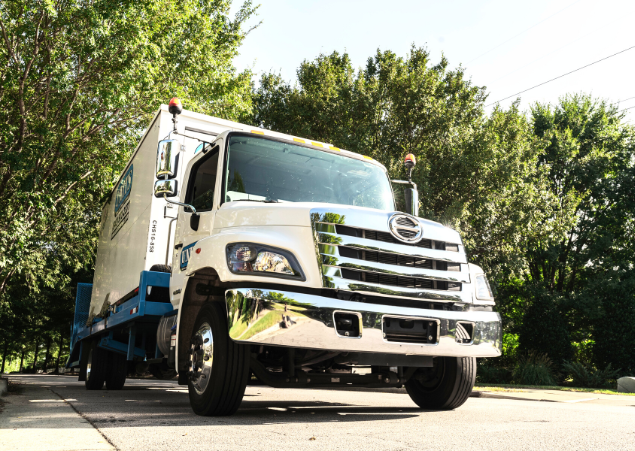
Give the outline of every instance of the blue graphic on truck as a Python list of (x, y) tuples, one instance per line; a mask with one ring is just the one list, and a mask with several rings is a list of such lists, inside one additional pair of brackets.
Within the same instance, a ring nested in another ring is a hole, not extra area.
[(182, 271), (186, 269), (188, 265), (191, 255), (193, 248), (197, 242), (196, 241), (184, 247), (183, 248), (180, 255), (180, 268)]
[(133, 176), (133, 165), (131, 165), (129, 169), (122, 178), (116, 192), (115, 203), (115, 213), (117, 213), (129, 196), (131, 191)]

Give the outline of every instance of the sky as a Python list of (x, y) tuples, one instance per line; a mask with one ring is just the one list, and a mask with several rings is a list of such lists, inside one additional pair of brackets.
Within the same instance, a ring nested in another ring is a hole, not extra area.
[[(433, 64), (444, 54), (453, 69), (462, 64), (468, 78), (476, 85), (486, 87), (489, 94), (486, 104), (498, 102), (505, 108), (517, 97), (521, 97), (521, 109), (527, 111), (533, 102), (554, 103), (566, 93), (588, 93), (618, 104), (621, 109), (634, 108), (626, 111), (628, 121), (635, 121), (635, 48), (517, 96), (514, 94), (629, 48), (635, 46), (635, 2), (615, 0), (536, 0), (532, 1), (472, 0), (392, 0), (388, 1), (360, 0), (261, 0), (257, 15), (248, 22), (249, 26), (261, 24), (247, 36), (235, 61), (238, 70), (250, 68), (259, 76), (262, 72), (277, 71), (288, 81), (295, 82), (297, 69), (303, 60), (313, 60), (321, 53), (328, 54), (335, 51), (348, 53), (355, 67), (360, 68), (378, 49), (389, 50), (406, 57), (412, 45), (428, 48)], [(234, 12), (240, 2), (235, 0)]]

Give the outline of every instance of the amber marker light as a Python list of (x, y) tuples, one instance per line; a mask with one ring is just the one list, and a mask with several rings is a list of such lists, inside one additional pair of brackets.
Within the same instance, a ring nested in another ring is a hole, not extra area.
[(183, 107), (181, 102), (179, 98), (175, 97), (173, 97), (170, 101), (168, 107), (169, 113), (174, 115), (181, 114)]

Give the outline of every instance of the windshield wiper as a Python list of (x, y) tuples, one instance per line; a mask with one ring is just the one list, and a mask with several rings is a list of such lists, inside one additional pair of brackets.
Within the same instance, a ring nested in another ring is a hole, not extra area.
[(280, 201), (275, 199), (258, 200), (256, 199), (237, 199), (232, 201), (248, 201), (252, 202), (271, 203), (280, 203)]

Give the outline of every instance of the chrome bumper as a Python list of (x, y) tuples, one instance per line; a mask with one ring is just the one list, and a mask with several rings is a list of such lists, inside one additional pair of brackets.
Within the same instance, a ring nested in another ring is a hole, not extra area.
[[(267, 345), (354, 352), (369, 352), (411, 355), (470, 357), (493, 357), (501, 355), (501, 316), (495, 312), (460, 312), (410, 308), (354, 302), (292, 292), (242, 288), (226, 290), (229, 335), (235, 342)], [(438, 328), (438, 337), (436, 343), (425, 344), (415, 343), (401, 343), (385, 340), (382, 329), (384, 315), (436, 321)], [(334, 312), (348, 312), (361, 314), (362, 327), (361, 337), (347, 337), (338, 335), (334, 326)], [(455, 336), (458, 322), (473, 323), (473, 339), (468, 343), (458, 343)]]

